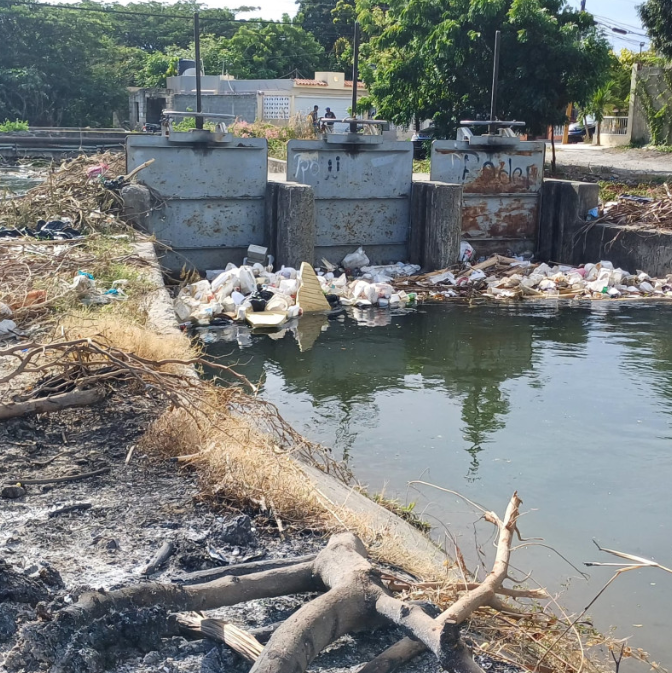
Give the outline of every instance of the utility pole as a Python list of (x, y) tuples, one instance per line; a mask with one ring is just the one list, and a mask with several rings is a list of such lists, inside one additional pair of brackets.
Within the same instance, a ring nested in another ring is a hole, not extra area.
[(496, 120), (496, 111), (498, 87), (499, 57), (500, 57), (501, 31), (497, 30), (495, 34), (494, 55), (493, 71), (491, 104), (489, 133), (495, 135), (497, 128), (494, 123)]
[[(351, 115), (354, 120), (357, 116), (357, 111), (358, 81), (359, 75), (358, 71), (359, 51), (359, 25), (358, 21), (355, 21), (354, 28), (353, 63), (353, 85), (351, 111)], [(357, 133), (357, 124), (353, 122), (350, 125), (350, 133)]]
[(203, 119), (200, 114), (202, 112), (201, 79), (201, 68), (200, 45), (200, 34), (199, 13), (198, 11), (194, 13), (194, 31), (195, 53), (196, 91), (196, 111), (199, 115), (195, 119), (195, 129), (203, 129)]

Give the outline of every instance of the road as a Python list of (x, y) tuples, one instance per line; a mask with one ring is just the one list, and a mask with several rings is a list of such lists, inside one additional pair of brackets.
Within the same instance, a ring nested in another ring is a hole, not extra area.
[[(589, 172), (597, 174), (640, 175), (648, 175), (662, 178), (672, 174), (672, 154), (649, 149), (609, 148), (580, 144), (572, 145), (556, 145), (557, 164), (560, 169), (568, 166), (585, 168)], [(551, 149), (549, 144), (546, 155), (547, 162), (551, 161)]]

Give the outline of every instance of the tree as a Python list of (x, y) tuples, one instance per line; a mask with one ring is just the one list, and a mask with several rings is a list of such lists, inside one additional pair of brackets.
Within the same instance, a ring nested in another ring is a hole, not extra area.
[(327, 54), (332, 54), (335, 42), (342, 36), (339, 30), (333, 21), (332, 13), (338, 4), (338, 0), (300, 0), (296, 3), (300, 6), (295, 20), (295, 24), (299, 25), (306, 31), (312, 34), (315, 39), (322, 47)]
[[(614, 85), (611, 81), (606, 84), (598, 88), (593, 94), (588, 104), (588, 112), (592, 115), (596, 122), (595, 141), (595, 145), (601, 145), (601, 125), (608, 110), (612, 108), (615, 100), (612, 91)], [(589, 134), (586, 134), (587, 141)], [(585, 126), (586, 130), (589, 127)]]
[(641, 5), (637, 9), (643, 24), (650, 38), (654, 50), (663, 56), (668, 59), (672, 59), (672, 0), (648, 0)]
[(502, 30), (498, 104), (496, 112), (499, 119), (523, 120), (532, 133), (544, 133), (548, 126), (563, 123), (567, 106), (571, 102), (584, 103), (608, 75), (609, 46), (590, 15), (570, 9), (560, 0), (391, 0), (388, 8), (371, 6), (370, 0), (357, 0), (359, 20), (371, 39), (362, 48), (362, 73), (380, 114), (396, 123), (408, 125), (415, 115), (433, 118), (440, 133), (451, 137), (462, 118), (488, 119), (490, 104), (494, 35), (496, 30)]
[[(198, 9), (201, 13), (201, 28), (203, 33), (219, 37), (232, 37), (240, 25), (235, 22), (235, 13), (227, 9), (206, 9), (201, 2), (179, 0), (171, 5), (152, 0), (148, 2), (133, 2), (123, 5), (109, 3), (102, 5), (111, 12), (105, 15), (112, 37), (118, 44), (141, 49), (147, 52), (164, 52), (168, 47), (187, 48), (194, 38), (193, 15)], [(85, 0), (81, 5), (101, 8), (101, 3)]]
[(116, 55), (113, 44), (107, 36), (108, 26), (103, 15), (26, 5), (0, 8), (0, 42), (3, 46), (3, 70), (0, 79), (0, 117), (15, 117), (17, 109), (23, 110), (20, 116), (34, 125), (65, 125), (80, 126), (112, 123), (112, 111), (126, 105), (120, 69), (116, 68)]
[(289, 23), (256, 24), (250, 22), (241, 26), (236, 34), (229, 40), (220, 40), (221, 49), (220, 56), (231, 74), (240, 79), (269, 79), (286, 77), (297, 70), (306, 77), (312, 77), (313, 73), (326, 65), (326, 55), (324, 50), (314, 37), (300, 27)]

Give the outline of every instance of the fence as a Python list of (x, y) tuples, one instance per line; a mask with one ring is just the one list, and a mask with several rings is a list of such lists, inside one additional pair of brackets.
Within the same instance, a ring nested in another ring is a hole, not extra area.
[(601, 133), (607, 135), (627, 135), (628, 131), (628, 124), (629, 118), (626, 116), (604, 116), (601, 128)]

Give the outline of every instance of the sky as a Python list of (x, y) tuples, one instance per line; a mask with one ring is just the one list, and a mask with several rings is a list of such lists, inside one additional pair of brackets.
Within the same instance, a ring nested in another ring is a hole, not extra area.
[[(640, 42), (645, 42), (644, 49), (648, 48), (648, 40), (645, 36), (636, 8), (641, 0), (586, 0), (586, 9), (595, 15), (596, 19), (602, 24), (608, 24), (604, 27), (613, 46), (617, 52), (624, 47), (638, 52)], [(259, 11), (252, 14), (241, 14), (240, 19), (247, 16), (272, 20), (280, 20), (284, 13), (294, 16), (297, 10), (297, 5), (294, 0), (249, 0), (245, 2), (233, 0), (204, 0), (211, 7), (222, 7), (235, 8), (245, 4), (260, 7)], [(627, 30), (632, 32), (626, 35), (615, 33), (610, 29), (614, 26)], [(568, 0), (570, 6), (578, 7), (581, 0)]]

